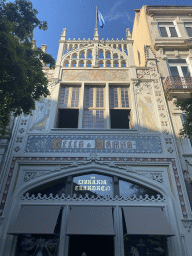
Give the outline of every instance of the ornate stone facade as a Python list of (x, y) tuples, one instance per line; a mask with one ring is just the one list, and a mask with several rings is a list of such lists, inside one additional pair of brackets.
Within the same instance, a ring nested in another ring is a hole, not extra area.
[[(49, 206), (55, 209), (62, 205), (62, 219), (60, 235), (61, 239), (58, 251), (58, 256), (68, 256), (69, 241), (66, 228), (69, 222), (72, 207), (79, 207), (83, 209), (91, 207), (113, 209), (113, 219), (115, 236), (114, 241), (114, 256), (126, 255), (123, 245), (124, 241), (122, 209), (126, 207), (130, 209), (149, 210), (158, 209), (174, 236), (170, 237), (166, 249), (169, 256), (183, 255), (183, 246), (180, 239), (181, 233), (190, 234), (191, 222), (191, 211), (186, 191), (182, 168), (179, 160), (169, 113), (166, 102), (160, 75), (158, 71), (157, 60), (150, 47), (145, 47), (146, 63), (144, 67), (135, 67), (132, 46), (133, 42), (128, 28), (126, 32), (126, 40), (99, 40), (98, 32), (96, 28), (93, 40), (66, 40), (66, 29), (64, 29), (61, 36), (56, 67), (53, 74), (46, 66), (45, 71), (49, 80), (50, 96), (36, 103), (36, 108), (31, 116), (21, 116), (16, 119), (14, 136), (12, 136), (7, 162), (4, 164), (1, 183), (0, 220), (1, 242), (0, 255), (12, 256), (18, 243), (21, 243), (18, 250), (22, 250), (21, 237), (17, 238), (10, 229), (18, 219), (22, 210), (26, 210), (30, 207), (38, 209)], [(89, 173), (93, 181), (96, 176), (103, 177), (104, 181), (100, 180), (96, 182), (110, 181), (111, 194), (104, 194), (100, 186), (94, 186), (95, 191), (83, 187), (77, 181), (79, 176), (87, 184), (92, 181), (85, 179)], [(73, 191), (78, 185), (79, 191)], [(9, 244), (15, 245), (10, 248)]]

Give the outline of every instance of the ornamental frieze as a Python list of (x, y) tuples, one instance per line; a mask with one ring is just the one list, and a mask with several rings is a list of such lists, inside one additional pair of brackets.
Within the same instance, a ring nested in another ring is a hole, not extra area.
[(129, 79), (129, 75), (127, 70), (64, 70), (63, 73), (62, 77), (62, 81), (128, 81)]
[(162, 145), (161, 141), (160, 136), (149, 136), (145, 135), (141, 136), (137, 135), (88, 135), (83, 134), (79, 135), (29, 135), (27, 139), (27, 143), (25, 149), (25, 153), (114, 153), (119, 154), (126, 153), (163, 153)]

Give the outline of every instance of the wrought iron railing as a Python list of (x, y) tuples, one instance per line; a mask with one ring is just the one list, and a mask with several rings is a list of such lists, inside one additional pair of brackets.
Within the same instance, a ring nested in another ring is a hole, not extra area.
[(192, 89), (192, 77), (186, 77), (172, 76), (168, 76), (165, 81), (164, 84), (164, 88), (165, 92), (170, 89)]

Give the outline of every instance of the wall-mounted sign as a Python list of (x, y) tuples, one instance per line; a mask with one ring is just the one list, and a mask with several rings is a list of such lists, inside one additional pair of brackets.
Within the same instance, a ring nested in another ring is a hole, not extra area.
[(28, 136), (27, 143), (25, 149), (25, 153), (68, 153), (73, 154), (82, 153), (80, 154), (89, 153), (100, 153), (121, 154), (138, 153), (155, 154), (159, 153), (163, 153), (163, 150), (160, 136), (154, 135), (139, 135), (121, 134), (100, 135), (92, 134), (94, 135), (86, 134), (82, 134), (72, 135), (74, 134), (66, 135), (67, 134), (61, 135), (39, 135), (33, 134)]
[(85, 175), (73, 178), (73, 192), (75, 193), (82, 194), (79, 192), (89, 193), (87, 192), (92, 192), (91, 194), (110, 195), (114, 194), (113, 193), (112, 181), (112, 177), (105, 176), (97, 174), (88, 174), (90, 175)]

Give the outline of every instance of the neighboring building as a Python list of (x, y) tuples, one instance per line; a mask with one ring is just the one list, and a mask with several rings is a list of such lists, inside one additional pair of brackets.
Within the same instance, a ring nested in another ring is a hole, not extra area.
[[(178, 161), (180, 161), (182, 169), (182, 173), (184, 177), (190, 203), (192, 209), (192, 141), (186, 138), (180, 137), (180, 130), (182, 129), (185, 115), (175, 104), (178, 99), (184, 99), (189, 97), (192, 92), (192, 40), (192, 6), (143, 6), (141, 10), (137, 9), (135, 11), (135, 18), (132, 36), (134, 41), (133, 48), (136, 66), (146, 67), (146, 49), (151, 48), (156, 60), (158, 69), (161, 76), (162, 85), (163, 87), (171, 120), (171, 124), (173, 128), (173, 132), (168, 131), (168, 134), (174, 137), (179, 155)], [(168, 116), (167, 116), (161, 110), (160, 118), (165, 121)], [(191, 227), (192, 223), (188, 225)]]
[(46, 67), (44, 68), (49, 80), (50, 97), (38, 101), (32, 116), (21, 116), (16, 119), (7, 162), (4, 166), (4, 170), (1, 188), (0, 224), (0, 255), (5, 256), (38, 255), (67, 256), (78, 255), (109, 256), (150, 255), (189, 256), (191, 237), (191, 209), (187, 194), (181, 165), (179, 160), (171, 123), (157, 66), (157, 59), (150, 48), (146, 47), (145, 66), (136, 68), (132, 48), (133, 41), (128, 28), (126, 32), (126, 40), (99, 40), (98, 30), (96, 28), (93, 40), (66, 40), (66, 29), (64, 29), (61, 36), (56, 66), (54, 73)]

